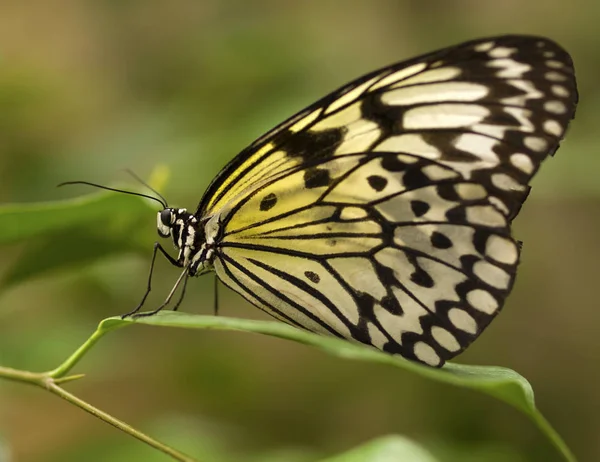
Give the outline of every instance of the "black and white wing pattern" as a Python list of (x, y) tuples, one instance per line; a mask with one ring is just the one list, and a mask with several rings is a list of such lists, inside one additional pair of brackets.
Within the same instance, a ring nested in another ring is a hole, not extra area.
[(373, 72), (337, 90), (275, 128), (238, 155), (215, 179), (202, 199), (196, 215), (220, 230), (215, 245), (214, 267), (220, 280), (257, 306), (281, 320), (309, 330), (354, 340), (437, 367), (464, 350), (499, 312), (512, 287), (519, 258), (519, 245), (511, 236), (510, 224), (529, 193), (529, 182), (545, 158), (556, 151), (576, 108), (577, 92), (572, 61), (564, 50), (545, 37), (503, 36), (466, 42)]

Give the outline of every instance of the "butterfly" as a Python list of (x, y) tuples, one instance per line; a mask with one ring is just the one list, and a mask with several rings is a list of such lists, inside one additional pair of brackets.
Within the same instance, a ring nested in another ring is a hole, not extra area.
[[(572, 61), (567, 52), (547, 38), (515, 35), (478, 39), (443, 49), (374, 71), (336, 90), (277, 126), (238, 154), (211, 182), (194, 213), (164, 204), (156, 219), (159, 236), (171, 239), (179, 254), (173, 258), (157, 242), (151, 266), (159, 250), (172, 264), (184, 269), (166, 302), (148, 315), (163, 309), (183, 280), (183, 292), (188, 278), (214, 271), (221, 282), (273, 317), (297, 327), (358, 342), (438, 368), (469, 346), (498, 314), (513, 286), (521, 247), (511, 234), (511, 226), (529, 192), (529, 183), (544, 159), (555, 152), (574, 114), (578, 97)], [(138, 307), (130, 315), (137, 315), (150, 289)]]

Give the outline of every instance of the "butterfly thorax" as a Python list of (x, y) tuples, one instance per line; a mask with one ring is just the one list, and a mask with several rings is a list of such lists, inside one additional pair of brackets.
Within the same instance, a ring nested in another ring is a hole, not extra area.
[(159, 235), (164, 238), (171, 236), (175, 247), (179, 252), (177, 259), (178, 266), (188, 268), (189, 276), (197, 276), (212, 269), (212, 261), (214, 257), (213, 244), (207, 242), (206, 235), (204, 229), (205, 222), (199, 219), (185, 209), (166, 208), (157, 214), (157, 230)]

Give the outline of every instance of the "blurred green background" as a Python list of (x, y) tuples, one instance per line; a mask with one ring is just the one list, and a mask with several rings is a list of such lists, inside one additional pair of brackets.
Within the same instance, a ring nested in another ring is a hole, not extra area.
[[(599, 303), (596, 289), (600, 251), (600, 141), (597, 128), (600, 112), (599, 2), (591, 1), (340, 1), (322, 2), (230, 1), (8, 0), (0, 2), (0, 200), (4, 203), (52, 200), (94, 193), (82, 187), (55, 189), (58, 182), (78, 179), (139, 188), (122, 170), (129, 167), (146, 179), (157, 164), (166, 164), (172, 172), (165, 194), (172, 205), (194, 208), (213, 175), (244, 146), (291, 114), (349, 80), (383, 65), (475, 37), (507, 33), (543, 34), (559, 42), (574, 56), (581, 100), (575, 122), (556, 157), (545, 164), (515, 225), (515, 235), (525, 243), (519, 277), (502, 315), (458, 361), (509, 366), (530, 379), (538, 405), (582, 461), (600, 461)], [(339, 361), (304, 346), (276, 339), (239, 333), (170, 330), (138, 326), (113, 333), (101, 342), (77, 369), (88, 377), (67, 387), (77, 395), (166, 442), (210, 462), (225, 452), (233, 460), (310, 460), (351, 448), (378, 436), (396, 433), (415, 439), (445, 461), (553, 461), (560, 457), (532, 424), (518, 412), (490, 398), (375, 365)], [(142, 221), (99, 222), (94, 226), (0, 248), (0, 365), (42, 371), (56, 366), (91, 333), (100, 319), (132, 310), (143, 294), (155, 230), (155, 215), (150, 211)], [(75, 408), (36, 389), (0, 381), (0, 461), (7, 450), (18, 462), (163, 460), (167, 458)], [(18, 281), (12, 275), (17, 264), (35, 266), (40, 257), (63, 263), (62, 255), (110, 234), (104, 257), (90, 264), (73, 263)], [(208, 277), (192, 281), (183, 311), (212, 313), (212, 279)], [(263, 319), (263, 314), (224, 287), (220, 293), (222, 315)], [(179, 273), (161, 260), (150, 304), (160, 302)]]

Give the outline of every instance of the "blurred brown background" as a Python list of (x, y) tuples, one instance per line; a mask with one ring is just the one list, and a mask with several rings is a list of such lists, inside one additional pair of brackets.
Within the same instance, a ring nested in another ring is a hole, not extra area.
[[(171, 204), (194, 208), (209, 181), (232, 156), (272, 126), (329, 91), (369, 70), (438, 48), (481, 36), (509, 33), (543, 34), (562, 44), (574, 56), (581, 99), (577, 117), (557, 156), (545, 164), (515, 225), (515, 233), (525, 244), (517, 285), (501, 316), (458, 361), (476, 364), (495, 364), (513, 368), (531, 381), (539, 407), (583, 462), (600, 460), (600, 422), (598, 262), (600, 255), (600, 140), (597, 129), (600, 118), (599, 2), (591, 1), (343, 1), (319, 2), (233, 1), (5, 0), (0, 3), (0, 199), (3, 203), (51, 200), (92, 193), (82, 188), (56, 190), (57, 182), (78, 179), (137, 187), (121, 170), (131, 168), (146, 178), (157, 164), (167, 164), (173, 174), (165, 192)], [(445, 461), (553, 461), (561, 458), (524, 415), (488, 397), (428, 381), (397, 370), (333, 358), (304, 346), (272, 338), (244, 334), (156, 329), (141, 326), (115, 332), (98, 344), (77, 369), (88, 377), (68, 386), (74, 393), (156, 437), (206, 460), (310, 460), (350, 448), (381, 435), (399, 433), (421, 442)], [(143, 225), (148, 250), (111, 255), (92, 265), (51, 272), (0, 292), (0, 365), (43, 371), (57, 365), (91, 333), (100, 319), (131, 310), (143, 292), (155, 230), (155, 218), (151, 213)], [(150, 449), (54, 397), (17, 384), (0, 382), (0, 443), (18, 462), (167, 460)], [(212, 280), (204, 278), (192, 281), (183, 309), (204, 314), (212, 311)], [(223, 287), (220, 295), (222, 315), (261, 318), (260, 312)], [(158, 303), (179, 273), (161, 261), (151, 303)], [(25, 254), (24, 244), (1, 247), (0, 276)], [(57, 255), (71, 244), (68, 235), (56, 235)]]

